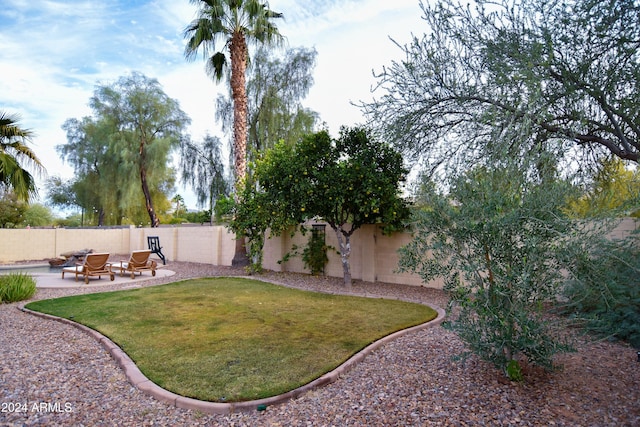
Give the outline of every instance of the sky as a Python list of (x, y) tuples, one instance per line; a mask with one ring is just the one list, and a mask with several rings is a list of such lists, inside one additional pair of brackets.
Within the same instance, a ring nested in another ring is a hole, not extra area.
[[(180, 103), (180, 108), (192, 119), (188, 131), (194, 141), (200, 140), (208, 133), (227, 140), (214, 119), (217, 93), (227, 93), (224, 83), (216, 83), (206, 75), (202, 55), (190, 62), (184, 58), (184, 28), (195, 18), (197, 8), (188, 0), (3, 0), (0, 10), (0, 111), (20, 116), (19, 126), (35, 132), (30, 145), (45, 166), (48, 176), (73, 177), (73, 168), (59, 157), (55, 147), (67, 143), (66, 134), (60, 126), (68, 119), (93, 115), (88, 103), (97, 85), (110, 84), (134, 71), (158, 80), (166, 94)], [(285, 17), (275, 21), (281, 34), (286, 37), (288, 47), (316, 48), (318, 54), (313, 86), (303, 104), (317, 113), (335, 137), (341, 125), (352, 126), (363, 122), (362, 113), (352, 103), (371, 100), (376, 94), (371, 92), (376, 82), (372, 72), (403, 58), (402, 50), (394, 43), (407, 44), (413, 34), (422, 35), (425, 27), (418, 0), (270, 0), (269, 7)], [(183, 196), (189, 208), (196, 209), (195, 198), (189, 189), (178, 185), (177, 193)], [(40, 198), (45, 197), (44, 179), (39, 179)]]

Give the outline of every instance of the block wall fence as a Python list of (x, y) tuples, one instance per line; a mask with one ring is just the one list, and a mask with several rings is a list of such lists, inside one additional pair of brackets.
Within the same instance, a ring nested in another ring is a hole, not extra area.
[[(22, 261), (34, 261), (55, 258), (66, 252), (88, 249), (125, 256), (134, 250), (147, 249), (147, 236), (159, 236), (168, 265), (173, 261), (191, 262), (225, 266), (230, 266), (235, 250), (235, 235), (224, 226), (183, 225), (154, 228), (137, 228), (133, 226), (121, 228), (56, 228), (0, 229), (0, 264), (9, 264)], [(398, 258), (398, 249), (410, 241), (411, 233), (395, 233), (389, 236), (383, 235), (377, 226), (367, 225), (356, 231), (351, 238), (352, 251), (350, 258), (352, 278), (369, 282), (383, 282), (442, 288), (442, 282), (438, 280), (424, 284), (418, 275), (397, 272)], [(306, 246), (310, 233), (303, 235), (299, 233), (291, 237), (288, 232), (280, 236), (273, 236), (265, 242), (263, 266), (266, 270), (308, 273), (300, 256), (289, 258), (286, 262), (278, 263), (296, 244), (300, 249)], [(339, 247), (333, 231), (328, 225), (325, 230), (326, 244), (336, 249), (328, 251), (329, 261), (325, 269), (326, 276), (343, 277), (340, 255), (335, 252)], [(621, 238), (628, 235), (640, 226), (640, 222), (631, 218), (623, 220), (613, 232), (611, 237)]]

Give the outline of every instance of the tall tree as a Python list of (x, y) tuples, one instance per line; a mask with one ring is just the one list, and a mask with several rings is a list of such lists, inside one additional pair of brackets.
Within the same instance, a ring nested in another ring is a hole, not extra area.
[(192, 142), (188, 142), (182, 145), (181, 150), (180, 163), (181, 177), (183, 182), (191, 185), (195, 192), (197, 198), (197, 202), (200, 206), (207, 204), (211, 214), (210, 221), (213, 225), (213, 214), (216, 200), (219, 196), (228, 194), (228, 184), (225, 178), (224, 167), (221, 150), (221, 143), (219, 138), (208, 135), (207, 134), (201, 144), (196, 144)]
[(37, 173), (45, 173), (44, 167), (34, 152), (27, 146), (27, 142), (33, 137), (33, 133), (29, 130), (21, 128), (18, 123), (19, 116), (0, 112), (0, 185), (12, 191), (18, 199), (27, 202), (38, 194), (34, 176), (26, 168), (31, 168)]
[[(206, 61), (206, 71), (218, 81), (222, 80), (224, 68), (227, 64), (227, 56), (224, 51), (228, 51), (231, 70), (230, 82), (234, 107), (234, 168), (236, 188), (244, 177), (246, 170), (247, 109), (246, 78), (245, 74), (248, 60), (248, 44), (279, 45), (284, 40), (272, 20), (284, 16), (269, 9), (268, 3), (257, 0), (191, 0), (192, 4), (198, 5), (197, 18), (188, 25), (184, 32), (185, 36), (188, 40), (185, 49), (186, 59), (194, 59), (201, 48)], [(247, 265), (249, 261), (247, 257), (243, 239), (238, 239), (233, 265)], [(217, 50), (220, 43), (222, 44), (222, 50)]]
[(169, 153), (183, 142), (183, 130), (190, 120), (180, 108), (178, 102), (167, 95), (156, 79), (152, 79), (136, 72), (120, 78), (113, 84), (98, 87), (90, 103), (97, 115), (109, 121), (114, 127), (114, 133), (109, 136), (109, 154), (120, 161), (117, 165), (119, 174), (138, 175), (145, 206), (152, 227), (157, 227), (160, 222), (153, 201), (153, 187), (161, 186), (167, 178), (165, 173), (167, 166)]
[[(72, 180), (64, 180), (58, 176), (50, 177), (46, 182), (47, 195), (46, 197), (48, 205), (66, 210), (76, 207), (80, 209), (79, 225), (92, 224), (105, 225), (99, 221), (104, 221), (103, 209), (99, 213), (94, 211), (93, 207), (102, 205), (99, 188), (100, 183), (95, 180), (95, 175), (91, 174), (90, 176), (77, 174)], [(122, 218), (122, 215), (115, 218), (118, 219)]]
[[(283, 140), (288, 144), (293, 144), (303, 136), (312, 132), (318, 119), (318, 114), (304, 107), (301, 102), (307, 95), (313, 83), (313, 72), (316, 62), (317, 52), (313, 49), (299, 48), (287, 49), (284, 56), (274, 55), (262, 46), (252, 58), (247, 77), (248, 123), (247, 155), (249, 159), (266, 149), (274, 146), (276, 142)], [(218, 95), (216, 116), (223, 126), (223, 130), (233, 128), (233, 100), (231, 94), (228, 96)]]
[[(60, 205), (67, 205), (76, 204), (82, 208), (84, 221), (84, 213), (93, 220), (94, 214), (97, 226), (103, 226), (105, 219), (105, 211), (116, 208), (105, 199), (107, 195), (119, 196), (122, 188), (127, 186), (126, 178), (121, 181), (121, 185), (112, 186), (115, 181), (117, 160), (111, 157), (109, 151), (109, 137), (114, 130), (108, 121), (101, 120), (90, 117), (84, 117), (80, 120), (74, 118), (65, 120), (62, 129), (67, 133), (67, 143), (55, 147), (63, 160), (74, 166), (75, 178), (72, 182), (66, 184), (56, 180), (49, 183), (50, 198)], [(66, 199), (58, 190), (73, 190), (74, 196), (66, 195)]]
[(175, 101), (166, 95), (157, 81), (138, 73), (122, 77), (111, 85), (102, 85), (97, 87), (90, 102), (95, 117), (86, 117), (81, 120), (68, 119), (63, 126), (67, 133), (68, 143), (56, 147), (61, 156), (73, 165), (78, 179), (74, 186), (79, 193), (76, 198), (86, 210), (98, 212), (98, 224), (104, 224), (106, 214), (110, 220), (118, 223), (125, 216), (137, 224), (148, 222), (139, 216), (142, 209), (152, 227), (159, 224), (156, 204), (161, 203), (161, 207), (168, 207), (167, 194), (173, 191), (174, 175), (168, 165), (170, 152), (183, 142), (182, 132), (190, 120)]
[(582, 166), (589, 160), (609, 153), (636, 164), (640, 157), (640, 108), (638, 95), (640, 86), (640, 3), (634, 0), (500, 1), (476, 0), (469, 5), (452, 0), (441, 0), (434, 2), (421, 2), (426, 28), (425, 34), (402, 47), (407, 58), (385, 67), (379, 75), (379, 97), (363, 107), (371, 123), (381, 125), (388, 139), (414, 158), (422, 157), (434, 168), (443, 163), (471, 162), (497, 146), (491, 142), (504, 141), (494, 135), (525, 122), (532, 127), (533, 136), (524, 147), (512, 144), (511, 157), (523, 155), (532, 148), (550, 150)]

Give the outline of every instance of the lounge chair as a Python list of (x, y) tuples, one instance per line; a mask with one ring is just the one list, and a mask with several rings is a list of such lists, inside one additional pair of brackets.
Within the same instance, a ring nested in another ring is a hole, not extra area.
[(79, 262), (74, 266), (62, 268), (62, 278), (64, 278), (65, 273), (71, 273), (75, 275), (75, 280), (78, 281), (78, 276), (83, 276), (85, 284), (88, 284), (90, 276), (96, 276), (100, 279), (102, 275), (109, 275), (111, 281), (115, 280), (115, 275), (111, 268), (111, 265), (108, 261), (109, 257), (109, 253), (89, 253), (85, 255), (83, 262)]
[(150, 270), (152, 275), (155, 276), (157, 264), (154, 260), (149, 260), (149, 257), (152, 252), (151, 250), (133, 250), (128, 261), (122, 261), (113, 264), (113, 268), (117, 271), (118, 269), (122, 277), (125, 271), (130, 272), (131, 278), (134, 278), (137, 271), (141, 276), (143, 271)]

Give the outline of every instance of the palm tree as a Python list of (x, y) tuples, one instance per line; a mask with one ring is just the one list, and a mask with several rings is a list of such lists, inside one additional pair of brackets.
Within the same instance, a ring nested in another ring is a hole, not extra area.
[[(224, 70), (228, 63), (225, 51), (228, 51), (231, 68), (230, 82), (234, 107), (233, 143), (236, 192), (246, 172), (246, 148), (248, 115), (245, 74), (248, 60), (248, 43), (267, 45), (281, 45), (284, 39), (271, 19), (282, 18), (282, 14), (270, 10), (268, 4), (257, 0), (190, 0), (199, 7), (197, 18), (188, 25), (184, 32), (185, 36), (188, 40), (185, 49), (185, 57), (190, 60), (196, 57), (198, 49), (202, 47), (203, 55), (207, 61), (206, 66), (207, 73), (218, 81), (222, 80)], [(233, 264), (239, 266), (248, 264), (243, 238), (238, 238)], [(217, 51), (220, 41), (223, 49)]]
[(28, 202), (30, 198), (37, 196), (37, 190), (34, 177), (23, 166), (28, 166), (34, 169), (38, 173), (45, 173), (44, 167), (36, 155), (26, 144), (34, 134), (29, 130), (20, 128), (17, 123), (19, 120), (19, 115), (11, 115), (4, 112), (0, 112), (0, 186), (12, 190), (18, 199)]
[(177, 194), (170, 200), (177, 205), (176, 206), (174, 213), (174, 217), (180, 217), (181, 213), (181, 207), (184, 207), (185, 205), (184, 199), (181, 195)]

